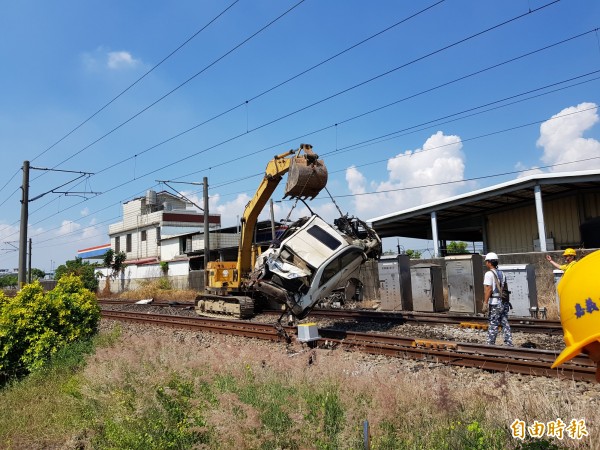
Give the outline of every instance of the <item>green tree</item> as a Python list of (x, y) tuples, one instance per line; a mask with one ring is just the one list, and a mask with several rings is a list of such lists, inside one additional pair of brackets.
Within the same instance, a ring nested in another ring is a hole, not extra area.
[(467, 248), (468, 244), (465, 242), (458, 242), (452, 241), (448, 244), (447, 249), (447, 254), (468, 254)]
[(6, 275), (1, 277), (0, 278), (0, 287), (3, 288), (14, 288), (16, 287), (18, 283), (18, 279), (17, 275)]
[(405, 252), (409, 257), (409, 259), (420, 259), (422, 255), (421, 251), (409, 249)]
[(91, 265), (88, 261), (83, 262), (82, 258), (76, 257), (75, 260), (66, 261), (65, 265), (60, 265), (56, 268), (55, 275), (55, 280), (59, 280), (66, 275), (75, 275), (80, 277), (85, 287), (92, 292), (95, 292), (98, 286), (98, 281), (95, 275), (95, 268), (99, 266), (95, 263)]
[(111, 269), (110, 277), (113, 279), (121, 272), (123, 271), (125, 267), (124, 263), (126, 260), (126, 253), (121, 251), (122, 252), (115, 253), (113, 249), (109, 249), (104, 255), (103, 260), (104, 267)]
[(109, 249), (104, 255), (103, 260), (103, 266), (109, 269), (110, 271), (107, 276), (106, 281), (103, 292), (103, 295), (109, 296), (111, 291), (110, 285), (111, 279), (114, 280), (117, 276), (117, 275), (123, 271), (125, 267), (126, 253), (121, 251), (122, 252), (115, 253), (113, 249)]
[(42, 270), (37, 268), (32, 268), (31, 271), (31, 275), (32, 281), (39, 279), (43, 279), (44, 278), (46, 274), (45, 271)]

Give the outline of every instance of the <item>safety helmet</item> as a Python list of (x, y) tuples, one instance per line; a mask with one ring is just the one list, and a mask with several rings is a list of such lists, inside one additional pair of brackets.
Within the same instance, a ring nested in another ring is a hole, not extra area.
[(576, 251), (572, 248), (566, 248), (562, 256), (576, 256)]
[(491, 261), (495, 260), (496, 261), (498, 260), (498, 256), (496, 253), (492, 252), (488, 253), (487, 254), (485, 257), (485, 261)]
[(560, 354), (553, 364), (553, 368), (577, 356), (585, 346), (595, 341), (600, 341), (600, 278), (597, 271), (600, 266), (600, 249), (584, 257), (564, 274), (557, 287), (560, 303), (560, 313), (566, 347)]

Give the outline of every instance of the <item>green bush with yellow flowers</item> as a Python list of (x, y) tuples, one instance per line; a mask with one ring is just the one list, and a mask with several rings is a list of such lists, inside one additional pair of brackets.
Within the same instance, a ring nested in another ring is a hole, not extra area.
[(6, 380), (24, 375), (42, 367), (49, 357), (69, 343), (88, 337), (95, 333), (100, 316), (100, 311), (94, 294), (85, 288), (81, 279), (73, 274), (61, 277), (53, 291), (45, 292), (38, 281), (24, 286), (16, 296), (11, 298), (0, 292), (0, 379)]

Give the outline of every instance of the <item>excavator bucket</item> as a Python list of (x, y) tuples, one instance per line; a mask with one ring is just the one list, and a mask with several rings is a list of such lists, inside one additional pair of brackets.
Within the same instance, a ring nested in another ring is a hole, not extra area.
[(314, 199), (327, 184), (328, 174), (327, 169), (323, 161), (312, 157), (314, 155), (302, 155), (292, 159), (285, 188), (284, 199), (285, 197), (306, 199), (307, 198)]

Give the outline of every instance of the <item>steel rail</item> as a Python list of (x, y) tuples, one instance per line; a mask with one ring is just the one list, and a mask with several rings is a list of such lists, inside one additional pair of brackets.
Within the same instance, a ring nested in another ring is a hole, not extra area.
[[(363, 321), (383, 321), (397, 323), (409, 323), (438, 325), (443, 324), (456, 325), (473, 323), (482, 326), (487, 326), (488, 318), (483, 316), (437, 313), (416, 312), (412, 311), (402, 312), (388, 312), (361, 310), (329, 309), (316, 308), (309, 315), (316, 317), (351, 319)], [(528, 318), (509, 318), (509, 322), (513, 330), (522, 332), (552, 334), (562, 334), (562, 329), (560, 321)], [(146, 306), (172, 307), (186, 309), (191, 309), (195, 306), (193, 301), (155, 301)], [(135, 305), (135, 301), (130, 301), (106, 299), (99, 299), (98, 304), (117, 305)], [(280, 315), (282, 311), (274, 310), (264, 310), (264, 314)]]
[[(555, 369), (549, 368), (559, 352), (555, 351), (523, 348), (491, 346), (479, 344), (426, 340), (385, 334), (363, 333), (326, 328), (321, 328), (319, 339), (309, 344), (328, 347), (334, 346), (362, 351), (366, 353), (409, 358), (493, 371), (504, 371), (528, 375), (554, 377), (579, 381), (594, 381), (596, 368), (592, 361), (584, 356), (579, 356)], [(273, 325), (246, 321), (199, 317), (188, 317), (102, 310), (102, 317), (107, 319), (138, 322), (173, 327), (235, 335), (279, 342), (284, 342), (284, 338)], [(283, 327), (289, 336), (295, 336), (297, 331), (295, 327)]]
[[(310, 314), (311, 316), (333, 318), (363, 320), (383, 321), (399, 323), (409, 323), (439, 325), (440, 324), (459, 325), (465, 323), (474, 323), (480, 325), (487, 325), (489, 319), (485, 316), (419, 312), (412, 311), (400, 312), (389, 312), (358, 310), (332, 309), (313, 309)], [(560, 321), (528, 318), (509, 318), (509, 323), (514, 331), (528, 332), (533, 333), (562, 334), (562, 327)], [(281, 314), (281, 311), (271, 310), (262, 312), (268, 314)]]

